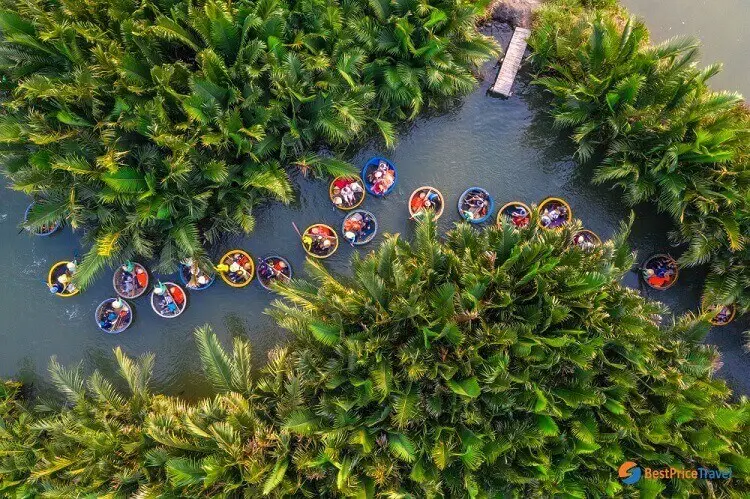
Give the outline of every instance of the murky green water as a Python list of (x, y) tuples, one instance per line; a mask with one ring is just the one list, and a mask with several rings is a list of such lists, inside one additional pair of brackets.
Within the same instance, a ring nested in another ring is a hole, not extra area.
[[(135, 325), (119, 336), (108, 336), (97, 329), (93, 319), (95, 306), (113, 293), (110, 274), (105, 275), (83, 294), (66, 300), (49, 295), (42, 280), (52, 262), (69, 258), (79, 245), (68, 227), (51, 238), (36, 238), (17, 231), (27, 200), (23, 195), (5, 190), (0, 196), (0, 354), (0, 376), (19, 376), (26, 381), (43, 382), (49, 357), (55, 355), (67, 365), (82, 360), (87, 368), (112, 369), (112, 349), (119, 345), (132, 356), (151, 351), (157, 355), (155, 380), (158, 387), (170, 393), (196, 396), (204, 392), (191, 332), (195, 327), (209, 322), (224, 340), (244, 328), (253, 344), (257, 366), (263, 364), (267, 350), (284, 340), (284, 335), (263, 312), (274, 297), (256, 283), (237, 291), (217, 281), (208, 291), (190, 293), (188, 309), (175, 321), (156, 318), (145, 296), (135, 301)], [(552, 194), (568, 199), (576, 217), (604, 238), (609, 237), (629, 211), (621, 204), (619, 193), (590, 185), (588, 171), (575, 168), (568, 139), (555, 132), (545, 114), (546, 100), (521, 77), (516, 96), (506, 101), (486, 96), (486, 90), (498, 69), (488, 64), (484, 83), (457, 107), (438, 116), (420, 119), (403, 134), (395, 151), (385, 153), (399, 168), (399, 185), (385, 201), (369, 197), (362, 206), (377, 215), (381, 231), (372, 244), (378, 244), (385, 232), (411, 237), (413, 226), (407, 220), (407, 197), (416, 187), (428, 184), (443, 190), (448, 208), (439, 223), (444, 231), (460, 220), (455, 207), (462, 190), (475, 184), (487, 188), (499, 204), (518, 199), (530, 204)], [(228, 241), (221, 249), (243, 247), (256, 257), (276, 253), (287, 257), (299, 272), (305, 257), (291, 222), (302, 228), (317, 221), (340, 227), (344, 214), (334, 210), (327, 196), (327, 182), (299, 178), (299, 203), (292, 207), (270, 206), (258, 214), (257, 231), (250, 237)], [(647, 207), (641, 208), (632, 235), (633, 246), (642, 256), (669, 249), (665, 235), (670, 225)], [(744, 391), (750, 391), (745, 369), (750, 359), (741, 359), (739, 324), (712, 333), (711, 340), (720, 344), (725, 356), (724, 375)], [(702, 280), (701, 270), (685, 270), (675, 286), (666, 293), (646, 292), (654, 298), (662, 300), (680, 312), (697, 306)], [(345, 271), (353, 249), (343, 244), (337, 254), (324, 263), (331, 269)], [(381, 150), (375, 147), (363, 149), (352, 159), (357, 165)], [(635, 273), (625, 277), (628, 285), (639, 286)]]

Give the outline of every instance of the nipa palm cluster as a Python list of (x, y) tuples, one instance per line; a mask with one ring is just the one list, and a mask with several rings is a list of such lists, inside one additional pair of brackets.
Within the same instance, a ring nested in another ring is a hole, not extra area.
[(312, 0), (284, 3), (275, 0), (81, 1), (50, 2), (3, 0), (0, 15), (0, 69), (5, 89), (0, 127), (4, 170), (15, 188), (38, 199), (26, 223), (31, 229), (58, 219), (84, 231), (92, 247), (83, 260), (76, 278), (84, 287), (103, 266), (127, 258), (157, 258), (164, 271), (184, 257), (203, 258), (204, 248), (222, 233), (253, 230), (253, 208), (266, 200), (291, 201), (293, 194), (289, 171), (343, 174), (354, 169), (331, 154), (378, 131), (388, 146), (395, 140), (394, 125), (422, 110), (469, 91), (476, 82), (472, 70), (496, 50), (494, 42), (476, 32), (475, 21), (483, 6), (460, 0), (343, 1)]
[[(67, 400), (62, 408), (47, 404), (32, 412), (18, 401), (18, 385), (7, 383), (0, 395), (0, 491), (14, 497), (67, 497), (86, 495), (121, 497), (621, 497), (631, 493), (646, 497), (745, 497), (749, 489), (750, 407), (744, 397), (733, 403), (725, 383), (712, 377), (718, 361), (715, 348), (699, 343), (709, 326), (706, 317), (666, 318), (664, 309), (618, 283), (635, 258), (624, 244), (625, 232), (589, 253), (569, 244), (575, 227), (552, 233), (531, 226), (521, 231), (507, 225), (480, 232), (464, 224), (439, 240), (433, 219), (421, 221), (412, 243), (391, 235), (376, 252), (353, 260), (353, 276), (332, 276), (319, 263), (309, 262), (310, 280), (296, 280), (281, 289), (282, 297), (269, 312), (294, 335), (290, 344), (271, 351), (267, 366), (254, 376), (249, 343), (237, 336), (227, 352), (207, 327), (196, 331), (198, 351), (215, 396), (197, 402), (156, 394), (149, 386), (153, 356), (133, 360), (116, 350), (121, 381), (109, 381), (98, 372), (86, 379), (80, 371), (51, 363), (52, 378)], [(732, 468), (732, 481), (644, 480), (626, 489), (617, 477), (617, 468), (628, 459), (653, 468)]]
[(750, 255), (748, 251), (750, 228), (750, 131), (750, 115), (740, 94), (710, 91), (706, 82), (719, 71), (720, 65), (697, 68), (698, 43), (691, 39), (674, 39), (655, 46), (648, 45), (648, 33), (641, 21), (627, 18), (620, 10), (583, 10), (576, 0), (561, 0), (540, 11), (531, 41), (533, 62), (540, 73), (537, 82), (556, 97), (552, 113), (559, 127), (572, 128), (580, 159), (586, 162), (595, 155), (605, 157), (594, 178), (597, 183), (613, 182), (624, 189), (624, 199), (632, 205), (647, 201), (655, 202), (658, 209), (675, 220), (676, 228), (671, 235), (674, 242), (688, 246), (680, 261), (684, 265), (711, 264), (704, 297), (708, 303), (735, 304), (743, 311), (750, 310)]

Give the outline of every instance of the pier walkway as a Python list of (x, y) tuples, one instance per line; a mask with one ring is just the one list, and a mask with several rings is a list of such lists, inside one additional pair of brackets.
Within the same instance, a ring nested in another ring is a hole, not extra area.
[(530, 34), (530, 30), (525, 28), (516, 27), (510, 42), (496, 80), (490, 90), (492, 93), (506, 98), (512, 96), (512, 87), (517, 73), (523, 61), (523, 57), (527, 46), (527, 39)]

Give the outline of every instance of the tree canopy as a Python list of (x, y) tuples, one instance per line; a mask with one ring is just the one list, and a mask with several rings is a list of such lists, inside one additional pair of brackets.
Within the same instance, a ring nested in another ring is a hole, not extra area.
[(679, 262), (684, 265), (710, 264), (704, 295), (707, 303), (734, 304), (743, 312), (750, 310), (750, 115), (741, 95), (733, 93), (711, 91), (706, 82), (720, 70), (720, 64), (702, 68), (697, 67), (698, 41), (687, 38), (674, 38), (658, 45), (648, 44), (648, 33), (643, 23), (609, 2), (601, 2), (604, 7), (583, 8), (581, 0), (556, 0), (539, 11), (530, 41), (533, 53), (531, 58), (539, 74), (536, 82), (554, 95), (552, 114), (558, 127), (574, 130), (572, 137), (578, 146), (577, 156), (585, 162), (598, 152), (605, 157), (594, 178), (597, 183), (614, 183), (623, 188), (625, 201), (632, 205), (646, 201), (655, 202), (659, 210), (674, 219), (676, 227), (671, 236), (674, 242), (688, 246)]
[[(118, 390), (98, 372), (85, 380), (80, 370), (51, 365), (52, 376), (68, 403), (47, 413), (26, 410), (10, 394), (1, 404), (0, 490), (18, 497), (42, 492), (50, 498), (89, 494), (119, 497), (287, 496), (396, 497), (621, 497), (639, 493), (641, 497), (709, 495), (740, 497), (750, 491), (750, 405), (744, 397), (733, 403), (725, 383), (713, 377), (718, 352), (699, 342), (708, 329), (707, 316), (672, 319), (663, 305), (651, 302), (618, 283), (635, 259), (620, 235), (591, 252), (570, 245), (574, 227), (557, 232), (542, 231), (535, 226), (519, 231), (507, 225), (482, 231), (461, 224), (441, 240), (431, 219), (419, 223), (412, 243), (391, 235), (376, 251), (354, 260), (352, 277), (331, 275), (319, 262), (308, 262), (308, 278), (278, 288), (282, 296), (269, 312), (294, 335), (290, 344), (270, 351), (268, 365), (252, 377), (249, 344), (239, 336), (227, 351), (207, 327), (196, 331), (198, 350), (208, 379), (216, 389), (216, 396), (196, 403), (153, 393), (149, 386), (153, 356), (133, 360), (116, 350), (116, 358), (128, 389)], [(626, 460), (654, 468), (733, 468), (731, 481), (642, 479), (636, 486), (620, 484), (618, 467)]]
[(162, 270), (172, 270), (176, 261), (185, 257), (202, 258), (204, 246), (226, 231), (252, 231), (254, 206), (266, 200), (290, 201), (294, 195), (288, 172), (352, 173), (354, 169), (334, 154), (378, 132), (388, 147), (395, 141), (395, 124), (474, 88), (474, 68), (498, 50), (493, 40), (478, 33), (475, 23), (485, 4), (462, 0), (400, 1), (328, 0), (239, 0), (84, 1), (2, 0), (0, 7), (0, 71), (5, 92), (0, 120), (0, 140), (3, 168), (14, 188), (34, 196), (37, 202), (26, 224), (31, 228), (63, 219), (74, 228), (84, 228), (91, 247), (77, 273), (78, 286), (85, 286), (104, 265), (126, 257), (156, 258)]

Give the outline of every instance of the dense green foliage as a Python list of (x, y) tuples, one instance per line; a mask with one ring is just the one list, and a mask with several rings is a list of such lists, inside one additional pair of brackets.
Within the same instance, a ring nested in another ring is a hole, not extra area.
[[(29, 497), (44, 490), (45, 496), (173, 497), (346, 496), (369, 497), (558, 497), (693, 496), (741, 497), (750, 491), (750, 404), (744, 397), (732, 405), (725, 383), (712, 377), (718, 353), (699, 341), (709, 328), (704, 317), (687, 316), (667, 325), (666, 310), (618, 283), (635, 258), (624, 245), (624, 234), (589, 253), (570, 247), (571, 230), (540, 233), (534, 224), (520, 232), (508, 226), (480, 231), (463, 224), (439, 241), (433, 220), (420, 222), (413, 244), (391, 235), (376, 252), (353, 260), (353, 277), (332, 276), (318, 262), (309, 262), (310, 281), (298, 280), (279, 290), (283, 296), (270, 313), (295, 335), (291, 345), (271, 351), (268, 364), (257, 377), (251, 377), (249, 344), (237, 337), (228, 353), (206, 327), (195, 333), (206, 376), (217, 389), (216, 397), (193, 403), (152, 393), (148, 387), (153, 356), (131, 361), (118, 350), (116, 356), (127, 390), (116, 389), (97, 372), (86, 381), (79, 369), (67, 370), (52, 362), (51, 377), (67, 399), (67, 405), (50, 413), (25, 411), (10, 397), (0, 404), (0, 491), (10, 497)], [(733, 467), (732, 481), (643, 480), (636, 486), (622, 486), (616, 470), (627, 459), (652, 467)]]
[(395, 140), (394, 123), (413, 117), (423, 109), (468, 92), (476, 82), (472, 70), (497, 49), (492, 40), (477, 33), (475, 22), (485, 5), (467, 0), (292, 0), (287, 3), (276, 0), (59, 0), (3, 0), (0, 12), (0, 67), (7, 91), (0, 126), (4, 168), (14, 187), (40, 199), (27, 224), (32, 228), (53, 220), (66, 220), (73, 228), (84, 227), (92, 247), (78, 271), (79, 285), (86, 285), (103, 265), (128, 257), (157, 258), (165, 271), (181, 258), (203, 256), (203, 246), (225, 231), (252, 231), (254, 206), (268, 198), (288, 202), (293, 194), (287, 171), (297, 169), (337, 174), (354, 171), (348, 163), (314, 154), (324, 148), (336, 152), (378, 130), (388, 146)]
[(633, 204), (650, 200), (675, 220), (677, 228), (671, 235), (674, 241), (689, 246), (679, 261), (684, 265), (711, 264), (704, 297), (710, 302), (726, 304), (736, 303), (743, 312), (750, 310), (750, 115), (738, 94), (710, 91), (706, 81), (721, 69), (716, 65), (700, 70), (696, 65), (698, 42), (688, 39), (674, 39), (656, 46), (648, 45), (648, 33), (642, 22), (628, 18), (618, 9), (583, 9), (577, 0), (561, 0), (544, 7), (538, 15), (534, 32), (530, 40), (533, 51), (532, 60), (540, 75), (537, 82), (555, 95), (553, 115), (559, 126), (573, 129), (580, 159), (586, 161), (597, 151), (604, 152), (605, 158), (595, 177), (596, 183), (614, 182), (623, 188), (626, 202)]

